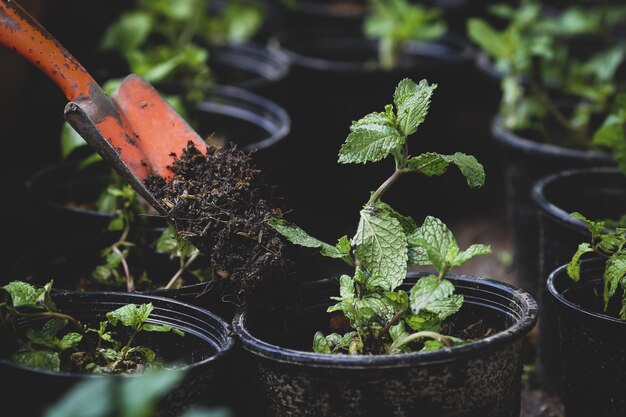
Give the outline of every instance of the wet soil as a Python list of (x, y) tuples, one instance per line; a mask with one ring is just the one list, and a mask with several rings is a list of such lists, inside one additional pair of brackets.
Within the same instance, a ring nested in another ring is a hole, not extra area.
[(231, 145), (221, 148), (210, 147), (205, 157), (190, 143), (180, 156), (176, 158), (172, 168), (174, 176), (169, 182), (159, 176), (152, 176), (146, 182), (146, 186), (166, 208), (179, 236), (209, 251), (209, 263), (217, 278), (218, 283), (223, 285), (240, 301), (260, 292), (261, 287), (275, 286), (284, 280), (287, 268), (284, 258), (284, 242), (267, 223), (271, 218), (282, 218), (282, 211), (278, 208), (273, 188), (254, 165), (251, 156)]

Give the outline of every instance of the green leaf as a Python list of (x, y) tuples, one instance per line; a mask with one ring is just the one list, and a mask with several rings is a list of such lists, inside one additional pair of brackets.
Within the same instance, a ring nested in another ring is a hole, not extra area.
[(454, 294), (446, 298), (434, 301), (430, 303), (426, 306), (426, 310), (437, 315), (439, 320), (444, 320), (448, 317), (454, 314), (460, 310), (463, 304), (464, 299), (462, 295)]
[(343, 299), (349, 299), (355, 297), (355, 292), (354, 281), (350, 276), (346, 275), (342, 275), (339, 280), (340, 284), (340, 294)]
[(387, 213), (367, 205), (360, 213), (361, 217), (356, 234), (352, 240), (352, 244), (356, 247), (355, 256), (372, 276), (382, 277), (386, 280), (384, 289), (391, 292), (402, 283), (406, 276), (408, 254), (406, 237), (398, 220), (392, 217)]
[(433, 351), (442, 349), (446, 346), (440, 341), (438, 340), (434, 340), (430, 339), (432, 340), (426, 340), (423, 347), (420, 351)]
[(64, 159), (68, 157), (77, 149), (86, 147), (88, 145), (85, 141), (72, 127), (69, 123), (65, 122), (64, 123), (61, 130), (61, 137), (60, 141), (61, 149), (62, 156)]
[(123, 389), (121, 390), (120, 407), (121, 412), (117, 417), (146, 417), (155, 415), (157, 400), (163, 397), (181, 383), (185, 374), (183, 371), (170, 369), (161, 371), (152, 371), (139, 378), (123, 378)]
[(441, 326), (440, 321), (437, 315), (429, 312), (425, 310), (421, 310), (418, 315), (410, 314), (405, 317), (404, 322), (415, 331), (432, 331), (437, 332), (441, 331)]
[(331, 345), (326, 338), (323, 333), (319, 331), (315, 333), (313, 343), (313, 351), (316, 353), (328, 354), (332, 353)]
[[(45, 411), (44, 417), (104, 417), (114, 414), (115, 401), (110, 397), (114, 391), (114, 384), (117, 384), (116, 378), (87, 378), (84, 382), (78, 384), (57, 402)], [(143, 379), (143, 376), (138, 377)]]
[(397, 124), (402, 135), (406, 137), (416, 132), (419, 125), (423, 123), (428, 112), (432, 95), (438, 84), (429, 85), (425, 79), (421, 80), (418, 84), (407, 78), (402, 80), (396, 88), (394, 95), (394, 102), (397, 112)]
[(106, 314), (107, 318), (110, 323), (115, 326), (120, 322), (125, 326), (134, 328), (135, 330), (142, 326), (150, 315), (154, 308), (152, 303), (138, 305), (128, 304)]
[(479, 19), (469, 19), (467, 23), (468, 31), (468, 35), (472, 41), (477, 44), (491, 56), (496, 59), (503, 59), (508, 58), (511, 52), (509, 46), (500, 33), (486, 22)]
[(12, 300), (12, 304), (15, 309), (25, 308), (42, 309), (41, 296), (45, 294), (44, 289), (35, 287), (23, 281), (13, 281), (2, 287), (10, 296)]
[(171, 332), (176, 334), (180, 336), (184, 336), (184, 332), (177, 328), (173, 327), (169, 325), (149, 323), (145, 323), (142, 328), (142, 331), (153, 332)]
[(605, 223), (601, 221), (602, 222), (595, 222), (588, 219), (579, 212), (574, 212), (569, 215), (575, 219), (581, 221), (587, 225), (588, 229), (592, 235), (594, 239), (600, 236), (604, 232), (605, 228)]
[(114, 50), (124, 55), (130, 51), (137, 49), (144, 44), (148, 37), (152, 28), (153, 19), (148, 13), (140, 11), (131, 11), (121, 15), (119, 19), (109, 26), (103, 37), (101, 44), (101, 48), (105, 50)]
[(568, 276), (573, 280), (577, 282), (580, 280), (580, 257), (586, 253), (593, 252), (593, 250), (588, 243), (581, 243), (566, 268)]
[(57, 352), (38, 350), (34, 350), (32, 351), (25, 351), (17, 352), (11, 356), (11, 360), (17, 363), (33, 368), (60, 372), (60, 360)]
[(403, 172), (418, 172), (428, 176), (439, 176), (446, 172), (449, 165), (455, 165), (465, 177), (469, 188), (478, 188), (484, 186), (485, 174), (483, 166), (477, 161), (475, 157), (458, 152), (452, 155), (444, 155), (430, 152), (411, 158), (407, 161), (407, 167), (403, 169)]
[(460, 266), (469, 260), (477, 256), (485, 255), (491, 253), (491, 249), (489, 245), (475, 244), (470, 246), (467, 250), (460, 252), (454, 259), (451, 263), (452, 267)]
[[(441, 273), (446, 273), (450, 266), (449, 262), (455, 259), (459, 253), (459, 249), (455, 239), (452, 233), (442, 221), (434, 217), (428, 215), (425, 219), (423, 224), (410, 239), (417, 242), (426, 254), (431, 264)], [(424, 257), (421, 253), (417, 256)]]
[(393, 304), (396, 311), (403, 311), (409, 308), (409, 295), (404, 291), (400, 290), (395, 292), (388, 292), (385, 294), (386, 298), (390, 300)]
[(340, 241), (337, 247), (331, 245), (323, 242), (309, 235), (302, 229), (297, 226), (288, 224), (284, 219), (274, 218), (268, 221), (268, 225), (278, 232), (292, 243), (301, 246), (312, 248), (320, 248), (321, 254), (328, 257), (335, 258), (343, 258), (347, 254), (341, 251), (345, 248), (345, 241)]
[(405, 329), (404, 322), (399, 322), (398, 324), (394, 325), (392, 325), (389, 329), (389, 334), (391, 338), (394, 342), (397, 340), (402, 339), (409, 336), (409, 334)]
[(58, 318), (52, 318), (45, 323), (41, 330), (42, 333), (49, 337), (55, 337), (62, 329), (66, 327), (67, 323), (67, 320)]
[[(419, 315), (421, 310), (426, 310), (438, 314), (438, 312), (429, 310), (430, 305), (436, 302), (444, 300), (452, 296), (454, 292), (454, 287), (452, 283), (446, 279), (440, 280), (434, 274), (420, 278), (417, 282), (411, 289), (410, 294), (410, 304), (413, 314)], [(440, 307), (436, 305), (435, 309), (439, 309)]]
[(405, 139), (396, 128), (392, 121), (391, 122), (385, 113), (372, 113), (353, 123), (351, 131), (339, 152), (338, 163), (357, 163), (376, 162), (385, 158), (394, 150), (404, 145)]
[(127, 356), (132, 353), (138, 353), (142, 356), (144, 357), (144, 358), (147, 363), (151, 363), (155, 361), (156, 357), (156, 353), (151, 349), (147, 347), (141, 346), (137, 346), (139, 347), (133, 347), (128, 350), (127, 355)]
[(63, 337), (60, 341), (60, 345), (61, 350), (65, 350), (69, 349), (74, 348), (80, 343), (82, 339), (82, 335), (78, 333), (73, 332), (65, 335)]
[(377, 201), (375, 205), (376, 208), (385, 212), (389, 215), (394, 218), (399, 222), (403, 229), (404, 233), (408, 235), (413, 233), (417, 230), (417, 226), (415, 222), (411, 217), (403, 215), (398, 212), (392, 208), (387, 204), (381, 201)]
[(607, 309), (610, 298), (614, 295), (620, 282), (626, 275), (626, 249), (613, 254), (607, 261), (604, 273), (604, 296), (605, 310)]

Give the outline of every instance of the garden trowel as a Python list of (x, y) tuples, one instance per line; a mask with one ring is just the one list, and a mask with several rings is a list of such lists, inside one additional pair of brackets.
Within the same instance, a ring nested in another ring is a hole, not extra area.
[(200, 151), (206, 155), (206, 144), (190, 126), (172, 108), (153, 87), (140, 77), (132, 74), (126, 77), (113, 97), (108, 97), (82, 65), (29, 14), (16, 2), (9, 0), (0, 0), (0, 45), (18, 54), (37, 67), (57, 84), (68, 100), (64, 113), (66, 119), (72, 126), (104, 160), (126, 179), (133, 188), (163, 215), (168, 215), (160, 202), (144, 187), (144, 180), (155, 173), (168, 180), (172, 175), (170, 168), (176, 155), (180, 156), (190, 140)]

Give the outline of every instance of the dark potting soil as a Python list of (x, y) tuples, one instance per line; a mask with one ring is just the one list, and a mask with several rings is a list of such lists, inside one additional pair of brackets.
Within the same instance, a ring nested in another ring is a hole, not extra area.
[(169, 182), (160, 176), (152, 176), (146, 180), (146, 187), (166, 207), (180, 237), (210, 249), (209, 263), (218, 283), (223, 284), (239, 301), (249, 297), (261, 286), (266, 287), (281, 282), (286, 275), (286, 264), (283, 255), (285, 245), (279, 236), (267, 223), (271, 218), (282, 217), (282, 211), (276, 207), (273, 188), (253, 164), (251, 156), (233, 146), (222, 148), (209, 147), (205, 157), (190, 142), (171, 167), (174, 176)]

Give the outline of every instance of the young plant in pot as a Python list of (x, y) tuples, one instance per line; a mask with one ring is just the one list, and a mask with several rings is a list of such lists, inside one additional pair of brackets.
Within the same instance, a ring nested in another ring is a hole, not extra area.
[[(466, 41), (446, 31), (446, 25), (438, 10), (411, 3), (406, 0), (375, 2), (362, 26), (355, 31), (344, 28), (328, 30), (306, 30), (287, 29), (277, 35), (273, 41), (292, 60), (287, 101), (293, 120), (293, 140), (285, 144), (285, 163), (292, 169), (285, 187), (287, 200), (295, 202), (294, 219), (304, 227), (317, 230), (321, 237), (328, 239), (347, 225), (361, 203), (362, 195), (368, 191), (366, 184), (384, 179), (386, 173), (384, 167), (368, 170), (348, 169), (335, 163), (333, 156), (345, 131), (345, 120), (354, 120), (387, 99), (383, 91), (392, 91), (398, 80), (406, 77), (427, 78), (444, 86), (434, 100), (437, 108), (422, 128), (428, 132), (456, 139), (464, 136), (466, 132), (461, 133), (462, 110), (471, 107), (461, 100), (456, 92), (463, 91), (470, 85), (465, 77), (472, 69), (472, 50)], [(331, 198), (340, 198), (346, 203), (331, 210), (307, 191), (320, 182), (325, 182), (327, 195)], [(448, 143), (440, 142), (435, 145), (440, 153), (463, 148), (469, 140), (455, 148)], [(398, 208), (406, 212), (419, 209), (401, 200)], [(342, 178), (354, 185), (346, 189), (335, 178)], [(432, 203), (444, 209), (450, 205), (443, 199)], [(303, 146), (307, 146), (308, 159), (299, 158)], [(442, 178), (437, 186), (454, 187)], [(316, 175), (307, 174), (314, 171)]]
[[(626, 334), (626, 229), (621, 227), (608, 232), (605, 223), (592, 221), (577, 213), (572, 213), (573, 217), (587, 224), (591, 237), (590, 241), (581, 243), (569, 263), (555, 270), (548, 279), (548, 289), (558, 324), (558, 332), (562, 373), (562, 395), (566, 414), (573, 417), (595, 415), (614, 417), (622, 415), (626, 406), (622, 388), (626, 383), (626, 371), (623, 365), (626, 352), (623, 341)], [(591, 255), (590, 259), (580, 260)]]
[(623, 94), (618, 97), (617, 104), (593, 138), (594, 144), (612, 150), (613, 158), (619, 167), (600, 167), (561, 171), (540, 179), (533, 187), (532, 198), (538, 214), (539, 232), (539, 272), (537, 286), (543, 313), (539, 326), (539, 360), (538, 374), (545, 389), (558, 392), (561, 386), (560, 349), (557, 340), (558, 317), (556, 307), (547, 292), (546, 281), (551, 272), (570, 259), (581, 241), (592, 239), (587, 224), (578, 218), (569, 216), (571, 212), (578, 212), (595, 221), (602, 221), (609, 231), (623, 226), (626, 209), (626, 162), (624, 150), (626, 143), (623, 124), (626, 120), (626, 102)]
[[(336, 245), (326, 244), (280, 218), (269, 223), (293, 244), (320, 249), (323, 255), (341, 260), (354, 268), (354, 275), (342, 275), (339, 279), (339, 294), (326, 298), (337, 288), (330, 283), (303, 285), (302, 292), (305, 302), (283, 310), (261, 305), (248, 305), (237, 313), (233, 325), (253, 363), (255, 380), (261, 387), (269, 415), (314, 416), (321, 412), (325, 416), (435, 415), (464, 416), (518, 416), (520, 411), (521, 339), (532, 327), (536, 318), (536, 306), (530, 295), (500, 282), (450, 274), (451, 269), (476, 256), (490, 252), (490, 247), (478, 244), (461, 251), (450, 231), (439, 219), (428, 216), (419, 227), (412, 219), (397, 212), (380, 199), (399, 178), (410, 171), (434, 177), (443, 174), (451, 164), (458, 168), (473, 188), (484, 183), (484, 170), (474, 157), (460, 153), (445, 155), (431, 152), (409, 156), (407, 137), (415, 133), (426, 117), (435, 85), (404, 79), (396, 87), (393, 105), (387, 105), (383, 112), (369, 114), (353, 123), (349, 135), (339, 153), (340, 163), (367, 163), (393, 157), (396, 167), (391, 176), (372, 193), (360, 212), (359, 225), (353, 238), (341, 237)], [(407, 273), (408, 266), (431, 265), (436, 273)]]
[[(174, 415), (187, 406), (186, 400), (201, 400), (219, 386), (216, 378), (226, 361), (227, 355), (234, 343), (227, 324), (207, 311), (163, 298), (119, 293), (51, 294), (52, 282), (38, 288), (21, 281), (14, 281), (0, 288), (0, 316), (3, 336), (1, 345), (0, 365), (6, 401), (3, 406), (19, 406), (19, 410), (26, 415), (37, 415), (47, 406), (77, 383), (95, 377), (132, 375), (153, 369), (166, 369), (170, 372), (188, 372), (186, 376), (159, 415)], [(23, 392), (35, 391), (38, 395), (28, 402), (23, 402)], [(211, 401), (219, 401), (219, 397), (211, 397)]]
[(600, 32), (604, 29), (598, 14), (570, 8), (555, 15), (545, 13), (538, 2), (526, 1), (517, 9), (502, 5), (495, 9), (498, 15), (510, 21), (509, 25), (501, 31), (480, 20), (469, 20), (469, 36), (485, 50), (481, 65), (501, 80), (502, 99), (499, 114), (493, 119), (492, 132), (502, 154), (509, 225), (513, 236), (516, 264), (524, 282), (524, 288), (536, 292), (538, 229), (535, 212), (530, 195), (533, 184), (540, 178), (564, 169), (613, 164), (611, 156), (592, 141), (595, 131), (610, 112), (624, 83), (623, 68), (626, 46), (616, 42), (593, 49), (591, 53), (578, 46), (575, 39)]

